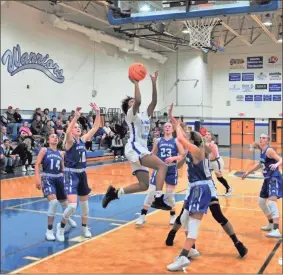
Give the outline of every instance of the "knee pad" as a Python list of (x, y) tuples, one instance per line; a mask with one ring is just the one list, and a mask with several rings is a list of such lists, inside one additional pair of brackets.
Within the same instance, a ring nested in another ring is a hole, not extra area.
[(191, 217), (189, 217), (188, 228), (188, 232), (187, 237), (188, 239), (192, 239), (196, 240), (198, 235), (200, 224), (201, 222), (202, 221)]
[(183, 228), (184, 230), (184, 231), (188, 232), (189, 228), (189, 217), (190, 219), (189, 212), (186, 210), (185, 209), (181, 216), (180, 220)]
[(224, 226), (228, 221), (226, 217), (224, 216), (222, 212), (219, 204), (217, 203), (215, 204), (211, 204), (209, 207), (213, 217), (221, 226)]
[(53, 217), (56, 216), (57, 207), (58, 203), (58, 200), (56, 199), (52, 200), (49, 201), (48, 214), (49, 217)]
[(165, 197), (168, 202), (168, 205), (172, 207), (173, 208), (174, 208), (176, 203), (175, 200), (175, 188), (168, 188), (166, 189), (166, 193)]
[(68, 205), (68, 201), (66, 200), (62, 201), (60, 201), (61, 206), (64, 211), (66, 209)]
[(266, 199), (260, 197), (258, 201), (258, 204), (261, 209), (265, 215), (265, 216), (269, 216), (271, 214), (271, 210), (270, 210), (268, 205), (267, 207)]
[(278, 218), (279, 218), (279, 212), (276, 201), (270, 200), (268, 200), (268, 206), (271, 212), (271, 214), (273, 219)]
[(63, 218), (66, 220), (68, 220), (75, 212), (77, 207), (77, 203), (69, 203), (63, 214)]
[(87, 199), (86, 201), (82, 201), (80, 202), (81, 210), (81, 217), (84, 218), (88, 218), (89, 212), (89, 207)]
[(150, 207), (154, 200), (155, 199), (156, 187), (155, 185), (150, 184), (149, 186), (148, 193), (144, 201), (144, 205)]

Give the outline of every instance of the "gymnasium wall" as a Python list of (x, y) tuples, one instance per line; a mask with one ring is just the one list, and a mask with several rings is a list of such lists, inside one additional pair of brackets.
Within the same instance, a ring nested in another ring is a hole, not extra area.
[[(32, 52), (42, 54), (44, 58), (46, 54), (58, 64), (57, 74), (51, 79), (41, 71), (34, 69), (23, 70), (12, 76), (8, 73), (7, 65), (1, 64), (1, 109), (6, 109), (9, 105), (25, 110), (32, 110), (38, 107), (46, 107), (50, 108), (57, 107), (60, 111), (63, 107), (69, 111), (80, 105), (87, 111), (91, 108), (87, 106), (91, 100), (103, 107), (111, 108), (120, 107), (121, 98), (127, 95), (133, 95), (134, 91), (133, 85), (128, 79), (127, 73), (129, 65), (133, 62), (143, 62), (147, 67), (149, 72), (154, 72), (159, 66), (155, 60), (146, 60), (136, 55), (129, 55), (118, 50), (118, 48), (106, 43), (96, 43), (94, 56), (94, 43), (86, 36), (78, 32), (61, 30), (44, 21), (46, 21), (43, 13), (14, 1), (9, 1), (9, 8), (1, 6), (1, 58), (7, 49), (13, 51), (13, 47), (18, 44), (21, 49), (21, 55)], [(151, 99), (151, 82), (149, 77), (140, 84), (143, 97), (143, 105), (147, 106)], [(95, 88), (98, 92), (96, 97), (92, 98), (93, 83)], [(61, 81), (64, 76), (64, 83), (59, 83), (55, 81)], [(63, 73), (58, 72), (62, 69)]]

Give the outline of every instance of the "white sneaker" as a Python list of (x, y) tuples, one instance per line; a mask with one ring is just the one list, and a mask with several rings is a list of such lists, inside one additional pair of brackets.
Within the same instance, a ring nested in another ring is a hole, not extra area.
[(121, 156), (121, 160), (124, 160), (124, 156)]
[(146, 221), (146, 215), (142, 214), (144, 215), (140, 215), (136, 222), (137, 227), (138, 226), (142, 226)]
[(36, 169), (32, 168), (32, 166), (28, 166), (27, 170), (30, 171), (34, 171)]
[(73, 219), (69, 218), (68, 223), (71, 228), (73, 228), (77, 227), (77, 225), (75, 221)]
[(22, 166), (22, 172), (27, 172), (26, 167), (24, 166)]
[(231, 186), (228, 190), (227, 192), (226, 190), (225, 196), (231, 196), (232, 190)]
[(85, 238), (91, 238), (92, 236), (92, 235), (88, 227), (86, 226), (82, 226), (82, 231)]
[(188, 257), (191, 258), (195, 258), (199, 256), (200, 254), (200, 253), (197, 249), (191, 248), (189, 252), (189, 253)]
[(177, 217), (175, 216), (177, 215), (173, 215), (171, 216), (170, 214), (170, 225), (173, 225), (174, 224)]
[(270, 232), (265, 235), (266, 237), (271, 238), (281, 238), (282, 236), (279, 230), (280, 229), (272, 229)]
[(54, 241), (56, 239), (54, 233), (53, 229), (49, 230), (48, 228), (45, 234), (46, 240), (50, 241)]
[(261, 230), (265, 231), (269, 231), (273, 229), (273, 224), (271, 224), (269, 223), (268, 225), (264, 226), (261, 227)]
[(170, 271), (183, 271), (185, 267), (189, 265), (190, 263), (189, 259), (187, 257), (183, 256), (177, 256), (172, 264), (168, 265), (167, 268)]
[(64, 242), (65, 239), (64, 234), (65, 229), (61, 227), (61, 225), (59, 222), (57, 225), (56, 235), (56, 239), (60, 242)]

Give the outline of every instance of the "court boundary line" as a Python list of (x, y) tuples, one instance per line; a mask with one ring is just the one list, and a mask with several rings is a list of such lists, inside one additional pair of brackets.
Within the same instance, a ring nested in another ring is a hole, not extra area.
[(282, 242), (282, 238), (278, 240), (278, 241), (270, 253), (261, 267), (257, 274), (263, 274), (263, 273), (270, 263), (270, 262), (274, 256), (280, 246)]
[[(23, 271), (36, 265), (43, 262), (62, 254), (65, 253), (70, 250), (80, 246), (87, 243), (95, 240), (105, 236), (116, 231), (125, 227), (129, 225), (134, 223), (137, 219), (135, 219), (131, 221), (113, 229), (96, 236), (90, 239), (67, 248), (63, 250), (59, 251), (40, 260), (36, 262), (32, 263), (29, 264), (25, 266), (10, 272), (7, 274), (18, 274)], [(155, 213), (155, 214), (161, 211), (162, 210), (156, 210), (146, 215), (149, 216)], [(176, 204), (183, 203), (183, 201), (179, 201), (181, 202), (177, 202)]]

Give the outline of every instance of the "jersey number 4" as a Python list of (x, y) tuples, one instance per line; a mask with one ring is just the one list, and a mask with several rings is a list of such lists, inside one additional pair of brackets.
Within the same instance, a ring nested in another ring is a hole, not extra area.
[[(57, 159), (55, 166), (57, 169), (58, 170), (60, 170), (61, 166), (60, 168), (60, 162), (62, 161), (58, 160)], [(52, 171), (54, 168), (54, 159), (51, 159), (51, 163), (50, 168)]]
[(160, 152), (161, 150), (161, 157), (163, 158), (167, 157), (171, 157), (172, 155), (172, 150), (169, 148), (161, 148)]

